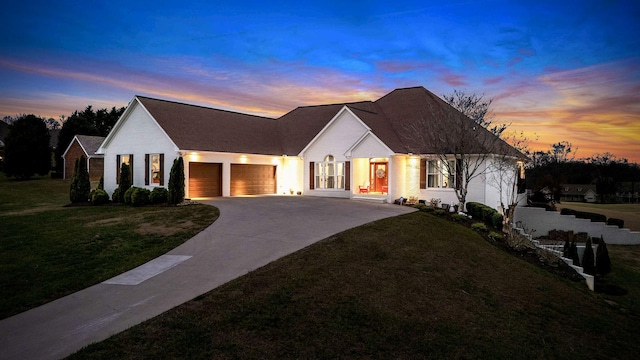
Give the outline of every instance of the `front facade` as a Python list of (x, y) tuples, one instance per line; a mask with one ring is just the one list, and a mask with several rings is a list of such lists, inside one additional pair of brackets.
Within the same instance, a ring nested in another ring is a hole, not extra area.
[[(135, 97), (112, 131), (99, 148), (98, 153), (104, 155), (105, 190), (110, 193), (117, 187), (120, 164), (127, 163), (132, 166), (133, 185), (143, 187), (166, 186), (173, 161), (182, 156), (185, 166), (185, 192), (187, 198), (275, 194), (282, 195), (303, 195), (348, 198), (374, 198), (389, 202), (400, 197), (413, 197), (428, 201), (434, 197), (444, 203), (454, 204), (458, 202), (455, 194), (456, 174), (443, 173), (436, 156), (427, 153), (415, 154), (407, 150), (403, 128), (392, 120), (396, 98), (416, 102), (429, 100), (433, 95), (423, 88), (398, 89), (384, 97), (384, 101), (300, 107), (276, 119), (264, 118), (141, 97)], [(470, 182), (467, 201), (478, 201), (497, 208), (499, 195), (482, 176)], [(406, 112), (406, 106), (397, 106)]]

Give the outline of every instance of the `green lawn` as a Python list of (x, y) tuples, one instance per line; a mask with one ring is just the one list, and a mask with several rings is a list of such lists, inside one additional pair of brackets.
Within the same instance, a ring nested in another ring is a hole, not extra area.
[[(73, 359), (170, 359), (195, 358), (199, 359), (316, 358), (437, 359), (462, 358), (500, 359), (527, 358), (533, 359), (566, 358), (587, 359), (608, 358), (631, 359), (640, 354), (640, 310), (637, 306), (640, 266), (636, 259), (638, 247), (611, 247), (614, 274), (622, 269), (633, 301), (621, 301), (622, 298), (589, 292), (584, 283), (569, 281), (552, 274), (495, 247), (468, 228), (425, 213), (417, 212), (376, 222), (343, 232), (241, 277), (162, 315), (75, 354)], [(618, 261), (620, 254), (629, 259)]]
[(160, 206), (137, 208), (125, 206), (93, 206), (63, 207), (68, 203), (69, 181), (43, 177), (28, 181), (12, 181), (0, 174), (0, 294), (0, 319), (4, 318), (95, 284), (140, 265), (174, 248), (210, 225), (219, 215), (218, 209), (210, 206), (200, 205), (173, 207)]

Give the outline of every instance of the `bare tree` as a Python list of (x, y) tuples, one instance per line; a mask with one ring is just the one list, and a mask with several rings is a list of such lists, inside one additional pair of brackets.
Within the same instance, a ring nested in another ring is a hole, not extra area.
[(494, 125), (491, 119), (487, 117), (492, 99), (485, 100), (483, 96), (467, 95), (463, 92), (456, 91), (451, 95), (443, 97), (451, 104), (436, 101), (425, 103), (420, 116), (413, 121), (408, 123), (403, 132), (406, 144), (410, 152), (419, 154), (423, 158), (436, 160), (440, 173), (455, 177), (454, 187), (460, 210), (464, 211), (469, 185), (471, 181), (484, 175), (488, 168), (488, 160), (492, 159), (495, 154), (510, 153), (513, 157), (518, 153), (498, 137), (508, 125)]
[[(503, 216), (503, 232), (510, 233), (515, 211), (519, 201), (518, 195), (519, 191), (518, 184), (520, 179), (523, 179), (524, 171), (524, 157), (518, 157), (511, 154), (504, 153), (494, 155), (491, 165), (487, 174), (487, 182), (499, 192), (500, 204), (498, 209)], [(505, 137), (505, 141), (522, 154), (530, 154), (529, 146), (531, 139), (522, 132), (513, 132)]]

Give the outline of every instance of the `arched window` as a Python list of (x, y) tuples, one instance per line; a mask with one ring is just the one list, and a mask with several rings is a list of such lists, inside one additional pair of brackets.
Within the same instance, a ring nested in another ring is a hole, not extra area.
[(334, 156), (329, 154), (325, 156), (324, 161), (316, 163), (315, 176), (315, 189), (345, 189), (345, 163), (336, 161)]

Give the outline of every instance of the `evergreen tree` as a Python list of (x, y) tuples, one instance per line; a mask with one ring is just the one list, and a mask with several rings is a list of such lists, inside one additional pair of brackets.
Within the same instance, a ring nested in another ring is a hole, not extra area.
[(611, 272), (611, 263), (606, 245), (602, 236), (601, 238), (596, 251), (596, 271), (598, 275), (605, 275)]
[(596, 269), (595, 270), (594, 257), (594, 252), (593, 252), (591, 239), (589, 238), (586, 243), (585, 250), (583, 256), (582, 263), (583, 269), (585, 274), (595, 275)]
[(121, 166), (119, 181), (119, 197), (118, 202), (124, 203), (124, 195), (129, 188), (131, 187), (132, 183), (130, 168), (128, 164), (124, 163)]
[(101, 176), (101, 177), (98, 184), (97, 189), (104, 190), (104, 176)]
[(184, 199), (185, 193), (184, 184), (185, 180), (184, 171), (184, 163), (182, 157), (179, 157), (174, 160), (171, 170), (168, 186), (169, 196), (169, 204), (177, 204), (181, 203)]
[(574, 242), (573, 241), (570, 248), (570, 252), (571, 258), (573, 261), (573, 265), (578, 266), (580, 266), (580, 262), (579, 255), (577, 249), (576, 243)]
[(25, 180), (31, 178), (34, 174), (45, 175), (49, 173), (51, 166), (51, 154), (49, 144), (50, 136), (44, 120), (33, 115), (22, 115), (9, 126), (9, 132), (5, 139), (5, 149), (3, 170), (7, 176), (11, 176)]
[(89, 176), (87, 168), (87, 161), (86, 157), (82, 156), (78, 160), (77, 158), (74, 167), (74, 172), (71, 183), (70, 195), (70, 199), (72, 203), (84, 202), (89, 201), (91, 189)]

